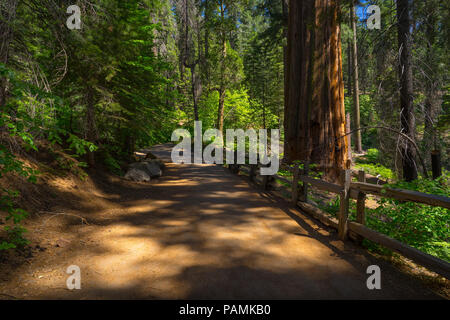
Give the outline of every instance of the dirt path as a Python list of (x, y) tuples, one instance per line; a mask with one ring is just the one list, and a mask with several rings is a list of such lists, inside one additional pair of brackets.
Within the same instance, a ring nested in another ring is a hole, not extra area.
[[(221, 166), (209, 165), (175, 165), (169, 163), (162, 178), (150, 184), (126, 184), (119, 187), (99, 183), (97, 187), (105, 192), (104, 200), (110, 205), (103, 207), (80, 202), (80, 209), (91, 223), (87, 226), (75, 221), (67, 227), (67, 245), (57, 245), (59, 251), (46, 250), (30, 263), (20, 266), (0, 284), (0, 293), (22, 298), (61, 298), (80, 299), (125, 298), (276, 299), (348, 299), (439, 298), (435, 294), (387, 263), (376, 260), (359, 247), (338, 241), (334, 232), (314, 222), (283, 201), (261, 191), (241, 177), (231, 174)], [(366, 267), (372, 264), (380, 265), (382, 273), (382, 290), (368, 290), (366, 286)], [(67, 291), (65, 283), (68, 276), (65, 271), (69, 265), (79, 265), (82, 275), (82, 290)], [(171, 152), (167, 145), (153, 148), (155, 154), (168, 160)]]

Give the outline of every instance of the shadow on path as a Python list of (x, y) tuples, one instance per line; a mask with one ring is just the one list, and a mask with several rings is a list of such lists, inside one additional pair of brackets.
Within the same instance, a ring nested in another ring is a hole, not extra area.
[[(79, 239), (90, 239), (97, 244), (72, 255), (70, 263), (79, 265), (83, 273), (83, 289), (70, 292), (66, 290), (42, 290), (39, 298), (111, 298), (115, 299), (132, 298), (167, 299), (189, 298), (208, 299), (423, 299), (439, 297), (419, 283), (386, 263), (378, 261), (353, 244), (339, 241), (334, 231), (307, 217), (284, 201), (260, 190), (241, 177), (232, 174), (222, 167), (214, 165), (176, 165), (168, 162), (163, 178), (149, 184), (130, 184), (118, 187), (100, 181), (96, 186), (109, 194), (117, 208), (112, 211), (100, 212), (90, 215), (93, 226), (79, 233)], [(366, 268), (372, 264), (378, 264), (382, 271), (382, 290), (368, 290)], [(152, 148), (152, 153), (165, 160), (170, 160), (170, 145)]]

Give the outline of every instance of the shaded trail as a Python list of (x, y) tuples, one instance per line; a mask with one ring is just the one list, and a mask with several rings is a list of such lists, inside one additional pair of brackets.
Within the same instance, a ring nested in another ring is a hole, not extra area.
[[(77, 228), (78, 238), (89, 244), (73, 250), (71, 255), (58, 262), (60, 266), (79, 265), (82, 271), (82, 289), (73, 291), (64, 290), (67, 275), (61, 272), (41, 282), (30, 297), (87, 299), (106, 298), (140, 298), (259, 299), (350, 299), (439, 298), (417, 281), (398, 271), (388, 263), (377, 260), (355, 245), (339, 241), (335, 232), (313, 221), (286, 202), (260, 190), (241, 177), (229, 173), (227, 169), (214, 165), (177, 165), (168, 163), (163, 177), (150, 184), (130, 184), (117, 188), (113, 186), (98, 185), (109, 193), (118, 207), (91, 214), (92, 225)], [(382, 273), (382, 290), (368, 290), (366, 268), (372, 264), (380, 265)], [(151, 152), (167, 161), (170, 157), (170, 145), (155, 146)]]

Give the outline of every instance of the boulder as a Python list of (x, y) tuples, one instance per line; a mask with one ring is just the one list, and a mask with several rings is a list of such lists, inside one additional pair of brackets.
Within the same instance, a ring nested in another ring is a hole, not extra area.
[(146, 172), (147, 170), (147, 168), (146, 164), (142, 161), (138, 162), (135, 162), (130, 164), (129, 167), (131, 169), (136, 169), (141, 170)]
[(162, 167), (158, 160), (152, 160), (150, 161), (144, 161), (145, 165), (146, 164), (148, 172), (149, 173), (151, 177), (158, 177), (162, 176)]
[(162, 170), (163, 168), (164, 170), (165, 166), (164, 162), (159, 159), (147, 159), (143, 160), (143, 162), (150, 163), (154, 163), (160, 167)]
[(138, 168), (130, 168), (125, 175), (125, 179), (133, 181), (144, 182), (149, 182), (151, 179), (150, 175), (144, 170), (142, 170)]
[(130, 164), (130, 169), (134, 169), (142, 171), (149, 175), (151, 177), (158, 177), (162, 176), (162, 169), (163, 165), (161, 161), (157, 160), (144, 160), (146, 161), (137, 162)]

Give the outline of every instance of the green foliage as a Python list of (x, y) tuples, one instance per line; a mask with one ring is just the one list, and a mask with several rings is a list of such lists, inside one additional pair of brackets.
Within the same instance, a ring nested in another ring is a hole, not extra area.
[(438, 118), (437, 128), (439, 133), (445, 135), (445, 132), (449, 132), (450, 130), (450, 85), (449, 85), (444, 88), (444, 92), (445, 92), (443, 96), (442, 107), (443, 112), (442, 113)]
[[(28, 216), (28, 213), (22, 209), (15, 206), (14, 199), (18, 197), (19, 192), (4, 188), (0, 188), (0, 210), (7, 212), (6, 221), (12, 221), (13, 226), (5, 226), (4, 229), (8, 237), (0, 243), (0, 250), (4, 250), (13, 248), (22, 247), (29, 242), (22, 235), (27, 231), (21, 225), (22, 220)], [(28, 178), (29, 182), (34, 182), (36, 179), (34, 170), (24, 167), (22, 163), (15, 158), (4, 146), (0, 145), (0, 177), (3, 177), (7, 173), (14, 172)]]
[(16, 225), (12, 227), (6, 226), (5, 229), (7, 233), (7, 241), (2, 241), (0, 244), (0, 250), (4, 250), (16, 248), (22, 248), (30, 243), (24, 236), (24, 235), (27, 231), (24, 227), (20, 226), (17, 222), (17, 225)]
[(324, 204), (323, 202), (317, 199), (314, 200), (318, 202), (318, 207), (328, 213), (335, 217), (337, 217), (339, 211), (340, 205), (340, 199), (339, 197), (335, 197), (333, 200)]
[(395, 173), (390, 169), (386, 167), (379, 163), (380, 159), (380, 153), (378, 149), (374, 148), (369, 148), (365, 156), (359, 157), (356, 160), (355, 169), (359, 170), (363, 170), (370, 174), (375, 176), (380, 175), (382, 179), (388, 180), (392, 180), (396, 178)]
[[(366, 208), (366, 223), (367, 227), (418, 249), (424, 252), (450, 262), (450, 246), (449, 242), (450, 236), (450, 210), (444, 208), (409, 202), (405, 202), (382, 197), (377, 201), (378, 205), (376, 208)], [(450, 193), (449, 174), (436, 180), (420, 179), (410, 183), (404, 182), (399, 182), (385, 185), (385, 187), (411, 190), (450, 197)], [(325, 202), (312, 195), (309, 196), (318, 203), (319, 208), (333, 216), (337, 217), (340, 205), (340, 199), (337, 195), (332, 201)], [(391, 251), (365, 239), (364, 243), (370, 249), (386, 254), (391, 254)], [(356, 201), (351, 200), (349, 209), (350, 213), (349, 220), (355, 220), (356, 216)]]
[[(449, 242), (450, 236), (450, 210), (444, 208), (431, 206), (409, 202), (402, 202), (391, 199), (383, 198), (378, 201), (379, 206), (375, 209), (367, 209), (367, 223), (368, 227), (380, 232), (429, 254), (436, 256), (446, 261), (450, 261), (450, 246)], [(386, 185), (386, 187), (412, 190), (450, 197), (450, 191), (448, 176), (435, 180), (420, 179), (410, 183), (402, 182)]]
[(379, 153), (378, 149), (374, 148), (372, 148), (367, 150), (366, 158), (368, 159), (369, 163), (377, 163), (379, 160)]
[(380, 175), (381, 179), (388, 180), (392, 180), (396, 178), (396, 176), (394, 172), (390, 169), (380, 164), (373, 164), (367, 163), (369, 164), (357, 164), (353, 167), (358, 170), (363, 170), (372, 175), (376, 176)]
[[(373, 100), (371, 96), (367, 94), (360, 94), (359, 98), (360, 106), (360, 117), (361, 127), (369, 127), (378, 121), (378, 119)], [(377, 144), (377, 129), (371, 128), (361, 130), (362, 142), (364, 149), (369, 148), (374, 148)], [(344, 99), (346, 113), (349, 113), (353, 118), (353, 96), (346, 95)], [(350, 126), (353, 127), (353, 124)]]
[[(84, 154), (86, 149), (95, 149), (94, 145), (67, 132), (62, 128), (57, 127), (58, 122), (48, 116), (47, 111), (51, 105), (57, 108), (61, 106), (61, 99), (45, 92), (32, 84), (22, 80), (21, 76), (0, 64), (0, 76), (10, 83), (11, 89), (11, 96), (3, 107), (0, 117), (0, 127), (5, 129), (11, 139), (20, 143), (24, 149), (38, 151), (37, 147), (34, 142), (36, 136), (47, 133), (49, 140), (53, 142), (63, 143), (61, 136), (65, 134), (68, 138), (69, 147), (78, 155)], [(7, 213), (6, 220), (11, 224), (5, 226), (6, 238), (0, 245), (0, 250), (20, 248), (28, 244), (28, 240), (24, 237), (26, 230), (21, 224), (28, 215), (28, 213), (15, 205), (15, 199), (19, 196), (18, 192), (2, 188), (0, 199), (0, 210)], [(22, 161), (18, 160), (5, 145), (0, 144), (0, 179), (10, 172), (22, 176), (32, 183), (36, 182), (37, 171), (25, 166)], [(69, 157), (58, 157), (57, 161), (62, 168), (71, 169), (76, 165), (82, 165), (82, 162), (68, 161)], [(34, 108), (34, 115), (30, 111), (30, 105)], [(38, 108), (42, 108), (42, 112), (36, 112)]]
[[(5, 240), (1, 241), (0, 246), (0, 250), (24, 247), (28, 242), (23, 235), (26, 231), (21, 225), (22, 220), (28, 216), (28, 213), (22, 209), (15, 206), (15, 199), (19, 196), (19, 192), (4, 188), (0, 188), (0, 210), (7, 212), (6, 221), (11, 221), (12, 225), (8, 225), (4, 227), (7, 236)], [(11, 104), (6, 104), (3, 108), (0, 118), (0, 128), (5, 128), (11, 138), (19, 138), (25, 148), (37, 150), (32, 137), (27, 128), (26, 121), (14, 121), (6, 111), (11, 110)], [(14, 173), (26, 178), (31, 182), (35, 182), (37, 172), (31, 168), (27, 167), (12, 154), (11, 151), (2, 144), (0, 144), (0, 178), (4, 178), (7, 173)], [(11, 84), (19, 83), (15, 74), (4, 66), (0, 64), (0, 75), (11, 81)]]
[(108, 153), (107, 152), (104, 156), (103, 162), (109, 171), (110, 171), (116, 174), (121, 175), (123, 174), (122, 169), (118, 160), (117, 160)]
[(69, 134), (69, 138), (67, 140), (68, 143), (70, 143), (69, 147), (73, 150), (75, 151), (76, 155), (83, 155), (87, 153), (85, 152), (93, 152), (99, 148), (92, 143), (85, 140), (81, 139), (75, 135), (71, 134)]

